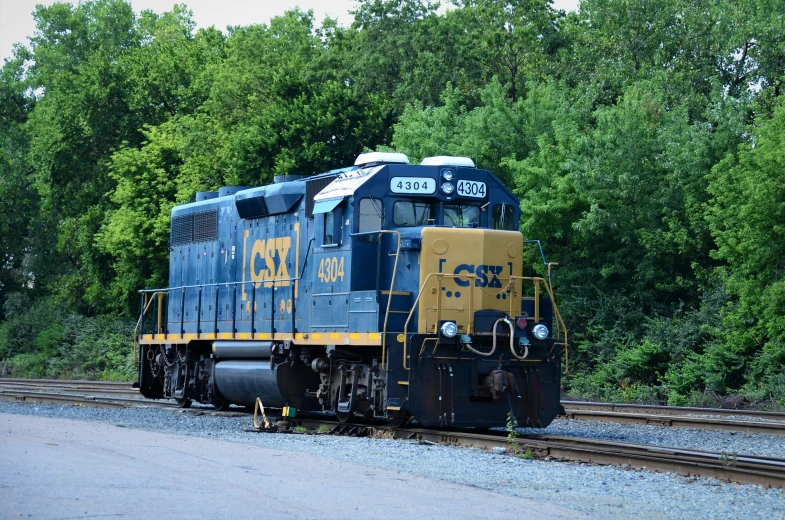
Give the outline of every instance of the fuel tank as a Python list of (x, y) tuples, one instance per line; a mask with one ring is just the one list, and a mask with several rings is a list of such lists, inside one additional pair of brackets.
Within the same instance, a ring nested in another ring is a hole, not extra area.
[(301, 410), (321, 410), (315, 397), (306, 397), (306, 391), (315, 392), (319, 385), (319, 376), (308, 366), (299, 362), (292, 363), (286, 362), (271, 366), (270, 360), (228, 360), (215, 363), (215, 383), (220, 393), (231, 403), (247, 406), (253, 406), (259, 397), (265, 407), (280, 408), (284, 406), (291, 406)]

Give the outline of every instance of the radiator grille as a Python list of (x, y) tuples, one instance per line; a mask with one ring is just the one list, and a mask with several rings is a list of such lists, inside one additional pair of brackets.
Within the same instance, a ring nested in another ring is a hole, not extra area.
[(185, 215), (173, 217), (171, 225), (171, 245), (174, 246), (185, 244), (193, 242), (193, 215)]
[(214, 241), (218, 239), (218, 211), (216, 209), (194, 214), (194, 231), (193, 233), (195, 242)]
[(171, 246), (177, 246), (197, 242), (214, 241), (218, 239), (218, 210), (210, 210), (194, 214), (177, 216), (172, 219), (171, 228)]

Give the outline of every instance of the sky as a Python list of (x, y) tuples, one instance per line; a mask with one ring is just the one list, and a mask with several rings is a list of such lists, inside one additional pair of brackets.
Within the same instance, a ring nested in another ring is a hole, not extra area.
[[(129, 0), (136, 13), (149, 8), (158, 13), (170, 10), (175, 3), (184, 3), (192, 10), (197, 27), (207, 27), (214, 26), (222, 31), (229, 25), (247, 25), (255, 23), (267, 23), (271, 18), (297, 6), (304, 10), (313, 9), (317, 22), (321, 22), (327, 15), (337, 19), (343, 25), (349, 25), (352, 21), (352, 17), (349, 13), (355, 6), (355, 0), (162, 0)], [(15, 43), (28, 43), (27, 38), (34, 34), (35, 26), (32, 14), (37, 4), (49, 5), (55, 3), (53, 0), (0, 0), (0, 61), (10, 57)], [(553, 0), (553, 8), (569, 11), (577, 8), (579, 0)], [(79, 0), (70, 0), (69, 3), (77, 4)]]

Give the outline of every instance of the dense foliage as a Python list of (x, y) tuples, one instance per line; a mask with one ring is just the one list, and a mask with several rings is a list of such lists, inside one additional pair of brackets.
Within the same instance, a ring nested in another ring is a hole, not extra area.
[[(565, 392), (596, 398), (698, 403), (726, 394), (785, 406), (785, 101), (785, 0), (638, 0), (583, 0), (577, 13), (554, 12), (547, 0), (457, 0), (446, 12), (428, 0), (359, 0), (351, 28), (295, 9), (265, 25), (197, 30), (185, 5), (159, 15), (147, 11), (137, 14), (123, 0), (92, 0), (77, 5), (57, 4), (36, 9), (37, 32), (0, 70), (0, 298), (0, 360), (13, 374), (129, 376), (128, 343), (140, 287), (166, 285), (170, 209), (205, 189), (267, 183), (276, 174), (309, 174), (349, 164), (364, 149), (396, 149), (416, 160), (434, 154), (468, 155), (509, 182), (522, 201), (524, 235), (542, 240), (549, 259), (560, 262), (554, 282), (573, 340), (572, 373), (565, 379)], [(543, 272), (537, 253), (530, 251), (528, 269)]]

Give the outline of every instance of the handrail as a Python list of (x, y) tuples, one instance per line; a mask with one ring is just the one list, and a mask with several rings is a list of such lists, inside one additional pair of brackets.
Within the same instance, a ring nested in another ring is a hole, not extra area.
[(548, 280), (552, 285), (551, 265), (558, 265), (557, 263), (547, 262), (546, 258), (542, 244), (540, 240), (536, 239), (532, 239), (528, 240), (524, 240), (524, 244), (537, 244), (542, 260), (543, 265), (546, 265), (548, 269)]
[(569, 368), (568, 339), (568, 332), (557, 306), (555, 302), (555, 298), (551, 284), (548, 281), (541, 277), (519, 277), (523, 280), (535, 280), (542, 281), (547, 291), (552, 304), (552, 308), (556, 322), (556, 337), (558, 340), (563, 332), (564, 338), (563, 342), (556, 342), (551, 349), (550, 353), (556, 345), (564, 345), (565, 361), (565, 369), (563, 373), (567, 375)]
[[(295, 335), (296, 323), (296, 313), (297, 305), (296, 301), (297, 299), (294, 294), (295, 290), (294, 284), (293, 282), (291, 292), (292, 290), (292, 334)], [(316, 237), (311, 237), (309, 241), (302, 267), (300, 271), (300, 275), (298, 276), (297, 281), (303, 278), (306, 266), (310, 255), (311, 247)], [(255, 314), (255, 302), (252, 312)], [(253, 329), (251, 333), (256, 333)], [(254, 298), (255, 296), (255, 289), (254, 291)]]
[(138, 332), (143, 318), (150, 306), (152, 302), (156, 299), (157, 293), (153, 293), (149, 300), (145, 304), (135, 327), (133, 335), (133, 357), (135, 366), (138, 362), (137, 350), (138, 342)]
[[(535, 289), (539, 289), (539, 283), (543, 284), (550, 298), (556, 323), (556, 340), (561, 339), (563, 333), (564, 341), (554, 343), (551, 352), (556, 345), (563, 345), (565, 356), (565, 369), (563, 373), (567, 374), (569, 369), (568, 340), (568, 332), (555, 301), (552, 287), (548, 280), (542, 277), (527, 277), (511, 275), (500, 279), (506, 279), (512, 282), (519, 280), (523, 282), (530, 281), (535, 284)], [(466, 278), (473, 279), (477, 276), (473, 274), (456, 274), (436, 273), (432, 272), (427, 275), (420, 288), (419, 293), (410, 311), (404, 326), (403, 359), (404, 370), (412, 370), (407, 364), (408, 336), (408, 326), (418, 306), (421, 297), (431, 277), (435, 275), (438, 279), (445, 278)], [(535, 301), (536, 306), (535, 321), (539, 321), (539, 297)], [(437, 324), (440, 317), (440, 294), (437, 300)], [(468, 333), (471, 333), (474, 317), (470, 315), (469, 320)], [(472, 304), (474, 291), (470, 289), (470, 309), (474, 308)], [(511, 297), (510, 307), (512, 311), (513, 300)], [(557, 265), (551, 262), (548, 268), (550, 272), (551, 265)], [(539, 290), (536, 291), (539, 296)]]
[(393, 292), (398, 262), (400, 254), (401, 240), (401, 233), (395, 230), (379, 230), (380, 235), (384, 233), (393, 234), (397, 235), (397, 246), (390, 287), (388, 297), (387, 307), (383, 324), (382, 343), (382, 348), (381, 371), (388, 371), (385, 365), (386, 353), (386, 349), (387, 327), (391, 304), (393, 297)]
[[(251, 280), (191, 285), (153, 289), (142, 289), (137, 292), (146, 296), (152, 293), (151, 297), (145, 304), (141, 313), (134, 332), (134, 352), (136, 357), (137, 334), (140, 325), (144, 316), (149, 309), (151, 302), (156, 299), (157, 294), (159, 297), (158, 321), (157, 326), (159, 330), (161, 325), (162, 301), (164, 296), (168, 297), (170, 291), (180, 290), (184, 293), (188, 289), (200, 289), (210, 287), (232, 286), (236, 289), (238, 285), (251, 284), (253, 285), (265, 283), (272, 283), (272, 287), (279, 286), (284, 282), (292, 282), (302, 280), (304, 275), (314, 239), (313, 237), (308, 241), (308, 245), (299, 276), (286, 278), (276, 278), (260, 280)], [(296, 305), (293, 297), (292, 308), (293, 330), (294, 332), (294, 320)], [(255, 286), (253, 293), (255, 298)], [(216, 306), (216, 318), (217, 316), (217, 304)], [(216, 291), (216, 299), (218, 295)]]
[(228, 282), (206, 284), (190, 285), (178, 286), (174, 287), (151, 289), (139, 289), (139, 293), (145, 293), (166, 292), (181, 289), (203, 288), (207, 287), (230, 286), (236, 286), (242, 284), (261, 284), (272, 283), (279, 286), (281, 282), (289, 282), (303, 279), (301, 275), (298, 277), (265, 279)]
[[(408, 325), (424, 291), (425, 287), (432, 276), (436, 275), (439, 280), (444, 277), (451, 278), (468, 278), (472, 280), (476, 278), (476, 274), (457, 274), (435, 273), (432, 272), (427, 275), (420, 289), (417, 297), (410, 311), (404, 326), (403, 359), (403, 368), (406, 370), (411, 370), (411, 368), (407, 366), (407, 345), (408, 339), (407, 335), (408, 331)], [(473, 300), (473, 295), (474, 291), (469, 291), (470, 295), (470, 307)], [(440, 316), (439, 310), (437, 310), (437, 323)], [(439, 294), (437, 301), (437, 307), (441, 298)], [(468, 332), (470, 332), (472, 323), (470, 319), (470, 327)]]
[[(559, 330), (560, 328), (564, 335), (564, 341), (560, 343), (558, 342), (553, 345), (551, 352), (556, 345), (564, 345), (565, 363), (565, 368), (563, 374), (567, 374), (569, 370), (568, 332), (557, 306), (555, 302), (552, 285), (550, 282), (545, 284), (545, 286), (551, 300), (554, 314), (557, 322), (557, 340), (559, 336)], [(550, 276), (551, 266), (559, 265), (556, 263), (548, 263), (548, 268), (549, 280)]]

